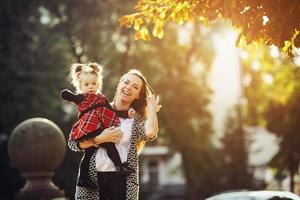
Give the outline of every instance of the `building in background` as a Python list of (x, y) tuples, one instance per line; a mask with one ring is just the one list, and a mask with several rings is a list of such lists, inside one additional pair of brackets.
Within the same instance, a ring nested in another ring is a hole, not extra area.
[(141, 173), (141, 177), (140, 180), (142, 197), (147, 197), (146, 200), (161, 200), (168, 199), (177, 200), (184, 199), (185, 181), (182, 171), (181, 166), (182, 162), (180, 153), (176, 152), (170, 152), (169, 148), (165, 146), (146, 146), (143, 150), (140, 157), (141, 163), (140, 169)]

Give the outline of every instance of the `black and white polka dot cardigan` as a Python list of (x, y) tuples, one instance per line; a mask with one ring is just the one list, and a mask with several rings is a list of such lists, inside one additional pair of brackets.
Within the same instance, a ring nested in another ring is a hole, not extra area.
[[(127, 161), (129, 165), (129, 167), (135, 170), (135, 172), (128, 176), (126, 180), (127, 187), (126, 196), (126, 200), (138, 200), (139, 192), (139, 160), (137, 150), (137, 145), (141, 140), (148, 141), (145, 132), (145, 122), (140, 116), (136, 116), (133, 123), (132, 128), (131, 144), (130, 145)], [(99, 200), (99, 191), (76, 186), (75, 200)], [(97, 183), (97, 176), (95, 160), (96, 152), (95, 152), (90, 160), (89, 173), (90, 179), (97, 185), (102, 183)], [(73, 140), (69, 140), (68, 145), (71, 150), (76, 151), (83, 151), (78, 148), (77, 143)]]

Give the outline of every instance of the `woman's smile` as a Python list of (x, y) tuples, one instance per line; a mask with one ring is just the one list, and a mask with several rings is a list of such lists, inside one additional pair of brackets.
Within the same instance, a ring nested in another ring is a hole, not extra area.
[(129, 96), (132, 94), (130, 92), (125, 90), (124, 88), (122, 91), (122, 92), (124, 95)]

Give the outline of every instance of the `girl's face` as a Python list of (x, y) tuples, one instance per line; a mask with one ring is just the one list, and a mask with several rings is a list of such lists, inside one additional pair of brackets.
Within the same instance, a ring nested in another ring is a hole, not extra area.
[(80, 78), (80, 88), (83, 94), (96, 94), (99, 88), (99, 83), (97, 77), (97, 76), (98, 75), (89, 73), (87, 74), (81, 74), (79, 78)]
[(118, 87), (116, 97), (123, 101), (123, 102), (125, 101), (129, 103), (132, 103), (134, 100), (139, 98), (140, 93), (143, 82), (142, 81), (139, 77), (133, 74), (128, 74), (122, 79), (118, 85)]

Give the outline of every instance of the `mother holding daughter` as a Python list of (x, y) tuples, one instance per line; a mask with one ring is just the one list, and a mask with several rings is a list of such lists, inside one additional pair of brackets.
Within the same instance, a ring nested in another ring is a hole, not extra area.
[[(97, 186), (97, 190), (82, 186), (76, 186), (75, 199), (80, 200), (137, 200), (139, 192), (139, 171), (138, 167), (139, 163), (138, 154), (142, 149), (146, 141), (154, 140), (157, 136), (158, 128), (157, 113), (160, 109), (159, 100), (145, 78), (139, 70), (131, 70), (123, 75), (119, 81), (114, 99), (110, 104), (111, 108), (115, 111), (119, 118), (120, 122), (120, 127), (110, 127), (105, 129), (99, 134), (92, 138), (78, 140), (70, 138), (68, 144), (73, 151), (81, 151), (95, 146), (100, 148), (93, 152), (89, 161), (88, 170), (88, 176), (92, 183)], [(115, 143), (117, 149), (121, 160), (124, 166), (133, 171), (129, 174), (120, 173), (115, 166), (115, 165), (107, 154), (107, 150), (101, 145), (111, 142)]]

